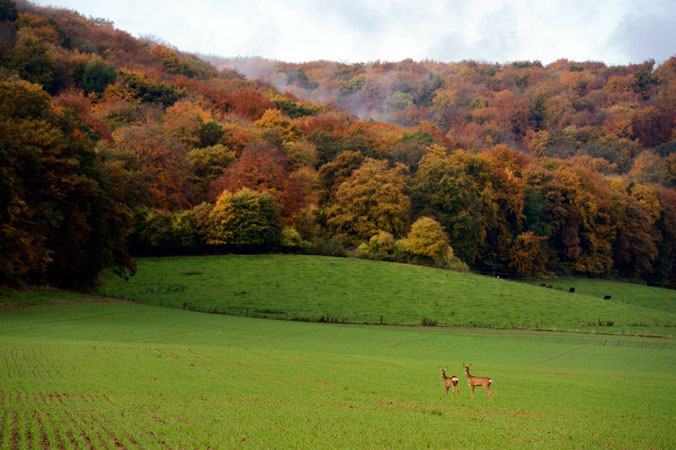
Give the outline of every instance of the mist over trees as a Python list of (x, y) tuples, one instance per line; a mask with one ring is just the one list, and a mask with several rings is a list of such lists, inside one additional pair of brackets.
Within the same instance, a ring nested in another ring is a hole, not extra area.
[(299, 251), (338, 255), (352, 252), (363, 257), (528, 276), (549, 273), (573, 273), (598, 277), (617, 276), (676, 288), (676, 58), (655, 68), (653, 63), (607, 68), (603, 63), (558, 61), (545, 67), (535, 61), (509, 64), (412, 62), (355, 64), (320, 62), (299, 65), (257, 60), (234, 61), (255, 68), (264, 80), (250, 80), (234, 69), (219, 70), (201, 59), (157, 42), (136, 39), (101, 20), (86, 18), (75, 12), (0, 0), (0, 273), (0, 284), (40, 283), (85, 287), (100, 283), (105, 268), (127, 276), (135, 270), (129, 255), (234, 251)]

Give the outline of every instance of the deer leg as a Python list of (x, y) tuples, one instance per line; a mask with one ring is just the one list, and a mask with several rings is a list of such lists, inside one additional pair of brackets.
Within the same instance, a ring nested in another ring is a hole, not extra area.
[(446, 387), (445, 390), (446, 397), (448, 394), (448, 389), (450, 388)]
[(471, 386), (471, 387), (472, 399), (474, 395), (474, 387), (476, 386)]

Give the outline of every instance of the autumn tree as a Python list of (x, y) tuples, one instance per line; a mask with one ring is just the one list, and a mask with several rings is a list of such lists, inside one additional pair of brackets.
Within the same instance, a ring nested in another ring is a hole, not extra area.
[(208, 243), (212, 245), (221, 245), (269, 249), (279, 245), (283, 226), (279, 214), (279, 208), (272, 196), (265, 192), (256, 192), (244, 187), (235, 193), (225, 190), (218, 198), (209, 215)]
[(188, 149), (176, 139), (166, 134), (161, 126), (154, 125), (144, 125), (126, 127), (116, 131), (114, 135), (115, 148), (123, 152), (130, 152), (136, 156), (144, 170), (152, 178), (148, 188), (149, 206), (170, 210), (182, 209), (192, 206), (195, 202), (194, 186), (190, 183), (189, 163), (186, 157)]
[(549, 257), (550, 256), (547, 248), (544, 244), (546, 237), (537, 235), (531, 231), (527, 231), (516, 236), (509, 252), (510, 261), (508, 266), (510, 270), (519, 275), (533, 276), (545, 273)]
[(319, 204), (322, 208), (328, 206), (333, 200), (338, 187), (346, 180), (350, 177), (353, 172), (361, 166), (364, 160), (363, 155), (357, 152), (352, 152), (348, 151), (343, 153), (334, 161), (326, 164), (321, 167), (319, 171), (318, 189), (319, 191)]
[(421, 160), (416, 174), (411, 181), (411, 191), (414, 216), (433, 216), (437, 218), (449, 236), (452, 247), (461, 259), (471, 265), (478, 261), (481, 253), (486, 246), (487, 226), (485, 219), (481, 213), (481, 192), (475, 181), (454, 157), (436, 153), (427, 153)]
[(653, 264), (658, 256), (658, 251), (656, 239), (657, 235), (653, 227), (655, 219), (651, 218), (639, 201), (631, 196), (625, 196), (622, 214), (618, 217), (617, 232), (612, 246), (613, 252), (614, 267), (622, 276), (630, 278), (635, 277), (645, 278), (653, 273)]
[(405, 193), (405, 182), (404, 173), (401, 167), (388, 168), (386, 162), (371, 159), (367, 159), (360, 168), (354, 171), (351, 176), (338, 187), (334, 202), (327, 206), (325, 213), (327, 231), (329, 235), (348, 243), (355, 244), (372, 236), (376, 231), (380, 230), (389, 232), (396, 236), (401, 236), (405, 231), (408, 225), (410, 210), (410, 199)]
[(281, 207), (281, 214), (286, 224), (290, 224), (299, 210), (303, 207), (304, 201), (298, 184), (290, 175), (286, 168), (286, 157), (278, 150), (263, 142), (254, 142), (246, 147), (240, 158), (223, 172), (220, 177), (213, 181), (210, 188), (212, 195), (227, 189), (233, 192), (245, 187), (253, 190), (269, 192), (278, 202)]
[(420, 217), (411, 227), (411, 229), (404, 241), (404, 249), (415, 259), (417, 259), (424, 263), (440, 266), (444, 266), (453, 256), (453, 250), (450, 245), (447, 237), (441, 225), (435, 220), (429, 217)]
[(126, 236), (131, 224), (131, 218), (126, 207), (115, 200), (109, 179), (101, 162), (93, 150), (93, 142), (88, 138), (82, 123), (72, 114), (59, 114), (53, 107), (50, 97), (37, 85), (22, 81), (18, 82), (0, 82), (0, 127), (3, 131), (0, 136), (0, 197), (2, 201), (0, 229), (0, 283), (45, 282), (60, 286), (91, 286), (101, 282), (102, 270), (109, 268), (124, 276), (134, 271), (126, 249)]

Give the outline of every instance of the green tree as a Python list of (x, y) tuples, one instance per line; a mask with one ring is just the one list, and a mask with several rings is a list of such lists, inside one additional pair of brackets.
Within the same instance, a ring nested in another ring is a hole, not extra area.
[(0, 22), (4, 21), (13, 22), (17, 20), (18, 16), (18, 12), (14, 1), (10, 0), (0, 0)]
[(50, 91), (54, 80), (54, 74), (55, 62), (47, 45), (38, 37), (25, 27), (19, 31), (17, 42), (10, 54), (10, 58), (7, 64), (8, 68), (16, 70), (21, 78), (30, 82), (42, 85), (46, 91)]
[(482, 252), (486, 247), (487, 223), (482, 213), (483, 209), (480, 187), (487, 189), (487, 180), (479, 186), (455, 157), (428, 152), (421, 160), (416, 174), (410, 183), (414, 216), (435, 216), (449, 235), (451, 245), (460, 259), (470, 264), (478, 263)]
[(203, 124), (199, 131), (199, 147), (202, 148), (208, 147), (216, 145), (220, 143), (225, 133), (222, 127), (218, 123), (213, 121), (208, 122)]
[(205, 196), (211, 182), (218, 178), (229, 165), (236, 159), (234, 153), (221, 144), (220, 144), (192, 150), (187, 154), (187, 158), (190, 164), (191, 180), (195, 185), (198, 195)]
[(99, 93), (103, 92), (108, 85), (115, 83), (117, 76), (117, 72), (115, 66), (107, 63), (100, 58), (96, 57), (91, 60), (85, 65), (82, 82), (82, 86), (86, 93), (93, 92)]

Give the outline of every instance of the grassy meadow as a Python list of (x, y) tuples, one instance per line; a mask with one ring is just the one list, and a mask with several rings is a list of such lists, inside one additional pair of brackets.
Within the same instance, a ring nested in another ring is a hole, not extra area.
[[(676, 448), (676, 344), (673, 340), (603, 335), (428, 327), (371, 326), (278, 321), (200, 313), (126, 302), (111, 302), (58, 292), (54, 302), (48, 303), (49, 293), (7, 293), (0, 300), (0, 449), (31, 448), (212, 448), (311, 447), (498, 448)], [(462, 363), (472, 363), (472, 374), (493, 377), (493, 399), (480, 387), (472, 398), (462, 373)], [(445, 396), (438, 368), (443, 365), (460, 378), (460, 397)]]
[(601, 298), (610, 295), (611, 301), (637, 305), (670, 312), (676, 312), (676, 291), (667, 289), (637, 284), (617, 282), (610, 280), (578, 278), (560, 278), (558, 279), (552, 279), (531, 281), (530, 284), (539, 286), (543, 283), (553, 288), (568, 291), (571, 287), (575, 287), (576, 293)]
[[(102, 295), (155, 305), (240, 316), (364, 324), (419, 325), (424, 322), (449, 327), (541, 330), (560, 330), (614, 334), (652, 334), (671, 336), (676, 325), (676, 291), (610, 281), (595, 289), (590, 281), (582, 287), (582, 280), (562, 281), (565, 291), (489, 277), (418, 266), (354, 259), (296, 255), (225, 255), (201, 257), (143, 258), (138, 260), (138, 273), (127, 282), (119, 278), (111, 278), (101, 290)], [(568, 284), (579, 287), (575, 293), (568, 293)], [(613, 301), (603, 301), (603, 295), (613, 295)]]

